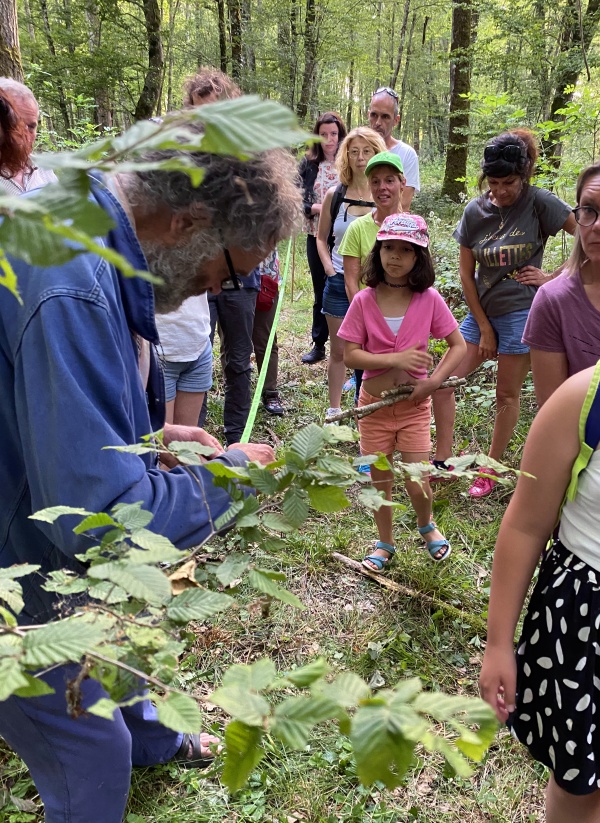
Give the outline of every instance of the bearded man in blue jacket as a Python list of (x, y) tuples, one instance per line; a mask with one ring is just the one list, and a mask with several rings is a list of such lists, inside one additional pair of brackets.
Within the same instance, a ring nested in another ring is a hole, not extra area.
[[(56, 569), (84, 570), (75, 556), (90, 547), (87, 537), (73, 534), (74, 518), (62, 516), (53, 525), (29, 519), (31, 514), (47, 506), (68, 505), (91, 511), (110, 511), (115, 504), (139, 502), (154, 516), (149, 528), (166, 536), (181, 550), (199, 544), (232, 502), (226, 491), (212, 485), (210, 472), (201, 467), (161, 469), (153, 456), (134, 456), (103, 447), (130, 445), (164, 425), (164, 389), (155, 347), (159, 344), (153, 313), (173, 311), (189, 296), (239, 287), (238, 275), (248, 275), (293, 228), (300, 210), (295, 181), (295, 163), (285, 151), (269, 151), (247, 160), (201, 153), (189, 155), (204, 172), (202, 184), (195, 188), (186, 174), (174, 171), (150, 171), (91, 179), (92, 197), (111, 217), (115, 227), (99, 242), (121, 253), (134, 268), (159, 274), (164, 285), (154, 287), (144, 279), (125, 279), (115, 267), (96, 254), (82, 254), (62, 265), (40, 269), (12, 259), (23, 304), (0, 287), (0, 567), (21, 563), (39, 563), (43, 575)], [(56, 693), (35, 698), (12, 697), (0, 704), (0, 734), (26, 762), (44, 803), (47, 823), (121, 823), (129, 790), (131, 766), (198, 758), (208, 753), (206, 734), (194, 740), (160, 726), (149, 700), (116, 712), (113, 721), (90, 715), (75, 720), (69, 717), (65, 700), (66, 683), (78, 674), (78, 665), (55, 668), (43, 676)], [(200, 429), (165, 428), (165, 440), (195, 439), (215, 446), (216, 459), (233, 466), (252, 460), (268, 463), (274, 456), (269, 446), (237, 443), (225, 451)], [(56, 615), (54, 595), (42, 589), (42, 575), (23, 577), (25, 607), (19, 618), (22, 623), (43, 623)], [(83, 709), (105, 695), (98, 682), (90, 679), (82, 681)], [(170, 155), (154, 152), (153, 161)]]

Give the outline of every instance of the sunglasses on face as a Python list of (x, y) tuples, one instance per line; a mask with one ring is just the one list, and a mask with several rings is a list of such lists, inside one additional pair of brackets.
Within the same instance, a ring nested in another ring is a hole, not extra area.
[(374, 95), (382, 93), (386, 93), (397, 101), (399, 100), (399, 96), (397, 92), (393, 89), (387, 86), (383, 86), (376, 89)]
[(573, 213), (576, 221), (580, 226), (586, 227), (590, 227), (595, 224), (599, 216), (599, 212), (594, 208), (590, 206), (583, 206), (573, 209)]
[(511, 163), (517, 163), (526, 159), (526, 151), (520, 146), (516, 144), (510, 144), (503, 146), (493, 145), (485, 146), (484, 153), (484, 162), (494, 162), (501, 159)]
[(224, 247), (223, 252), (224, 256), (230, 276), (229, 278), (221, 282), (221, 287), (222, 291), (233, 290), (239, 291), (242, 287), (242, 284), (238, 276), (235, 271), (228, 249)]

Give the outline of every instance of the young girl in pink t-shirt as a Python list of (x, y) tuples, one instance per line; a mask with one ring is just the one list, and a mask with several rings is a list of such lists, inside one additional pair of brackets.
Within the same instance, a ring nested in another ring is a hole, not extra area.
[[(377, 235), (377, 241), (364, 266), (362, 280), (368, 286), (354, 298), (338, 334), (345, 341), (344, 362), (351, 369), (365, 369), (358, 407), (376, 402), (384, 391), (408, 382), (415, 385), (410, 398), (381, 409), (359, 421), (361, 455), (384, 452), (391, 466), (395, 451), (400, 452), (402, 461), (408, 463), (428, 462), (431, 447), (430, 430), (430, 396), (453, 372), (465, 354), (466, 345), (456, 322), (439, 293), (432, 288), (435, 278), (426, 222), (419, 215), (394, 214), (384, 220)], [(416, 513), (418, 531), (424, 538), (430, 557), (437, 562), (450, 556), (451, 546), (432, 521), (432, 496), (428, 478), (423, 478), (422, 485), (406, 479), (406, 488)], [(396, 550), (392, 527), (392, 507), (383, 506), (374, 514), (379, 536), (374, 551), (363, 560), (363, 566), (374, 572), (383, 572)], [(394, 475), (392, 471), (371, 466), (373, 485), (385, 492), (386, 499), (391, 501)], [(449, 349), (429, 377), (427, 371), (433, 362), (427, 348), (429, 336), (446, 340)]]

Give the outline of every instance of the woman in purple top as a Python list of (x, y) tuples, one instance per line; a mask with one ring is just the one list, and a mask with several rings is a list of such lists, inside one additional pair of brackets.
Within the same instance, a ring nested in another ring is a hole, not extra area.
[(576, 198), (578, 205), (573, 211), (578, 224), (573, 249), (562, 275), (543, 286), (535, 296), (523, 336), (523, 342), (530, 346), (534, 385), (538, 406), (542, 406), (553, 392), (571, 375), (595, 364), (600, 358), (600, 220), (600, 162), (582, 170), (577, 183)]

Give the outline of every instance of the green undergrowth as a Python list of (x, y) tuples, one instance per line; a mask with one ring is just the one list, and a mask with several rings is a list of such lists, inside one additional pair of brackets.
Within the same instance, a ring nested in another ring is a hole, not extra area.
[[(375, 523), (368, 512), (354, 504), (337, 514), (314, 514), (299, 533), (286, 536), (286, 548), (268, 562), (286, 573), (289, 587), (307, 607), (301, 612), (275, 602), (267, 609), (251, 590), (239, 592), (239, 606), (206, 625), (196, 625), (194, 643), (180, 664), (179, 683), (198, 695), (208, 695), (231, 663), (249, 663), (268, 654), (281, 669), (289, 669), (323, 655), (334, 672), (354, 670), (374, 687), (391, 686), (403, 677), (419, 676), (427, 689), (441, 689), (452, 694), (477, 694), (477, 680), (485, 638), (484, 631), (493, 548), (498, 527), (511, 490), (499, 485), (488, 498), (474, 503), (468, 496), (466, 480), (435, 484), (433, 515), (454, 549), (450, 561), (435, 565), (424, 551), (406, 495), (398, 484), (395, 499), (406, 507), (395, 512), (397, 554), (387, 576), (415, 594), (393, 593), (340, 564), (331, 556), (334, 551), (360, 560), (376, 539)], [(231, 797), (219, 782), (218, 773), (183, 772), (171, 766), (135, 771), (126, 823), (200, 823), (268, 821), (275, 823), (332, 823), (339, 821), (446, 823), (526, 822), (542, 820), (544, 773), (504, 731), (500, 732), (488, 755), (469, 780), (445, 773), (443, 761), (420, 750), (403, 786), (390, 792), (381, 786), (366, 788), (359, 786), (349, 743), (332, 723), (319, 728), (304, 752), (290, 752), (269, 740), (266, 754), (244, 789)], [(290, 271), (279, 331), (279, 386), (288, 413), (281, 419), (259, 410), (252, 439), (281, 445), (305, 424), (322, 421), (327, 404), (326, 361), (310, 367), (300, 365), (300, 355), (309, 348), (312, 295), (302, 238), (297, 240), (292, 301)], [(472, 377), (458, 404), (456, 451), (470, 454), (487, 450), (492, 429), (494, 367), (490, 365)], [(42, 821), (41, 808), (27, 772), (13, 755), (1, 750), (2, 784), (23, 808), (8, 803), (0, 811), (0, 823)], [(529, 382), (524, 393), (523, 414), (504, 462), (516, 469), (533, 412), (533, 395)], [(208, 426), (218, 436), (221, 411), (221, 379), (218, 373), (209, 408)], [(206, 705), (206, 726), (220, 731), (223, 715), (217, 706)], [(455, 257), (447, 265), (451, 291), (457, 288)], [(446, 213), (435, 232), (450, 237), (451, 221)], [(231, 538), (223, 538), (211, 548), (219, 555), (231, 547)], [(346, 445), (347, 456), (358, 456), (358, 443)], [(348, 409), (353, 401), (349, 392), (343, 400)], [(446, 239), (436, 246), (443, 256)]]

